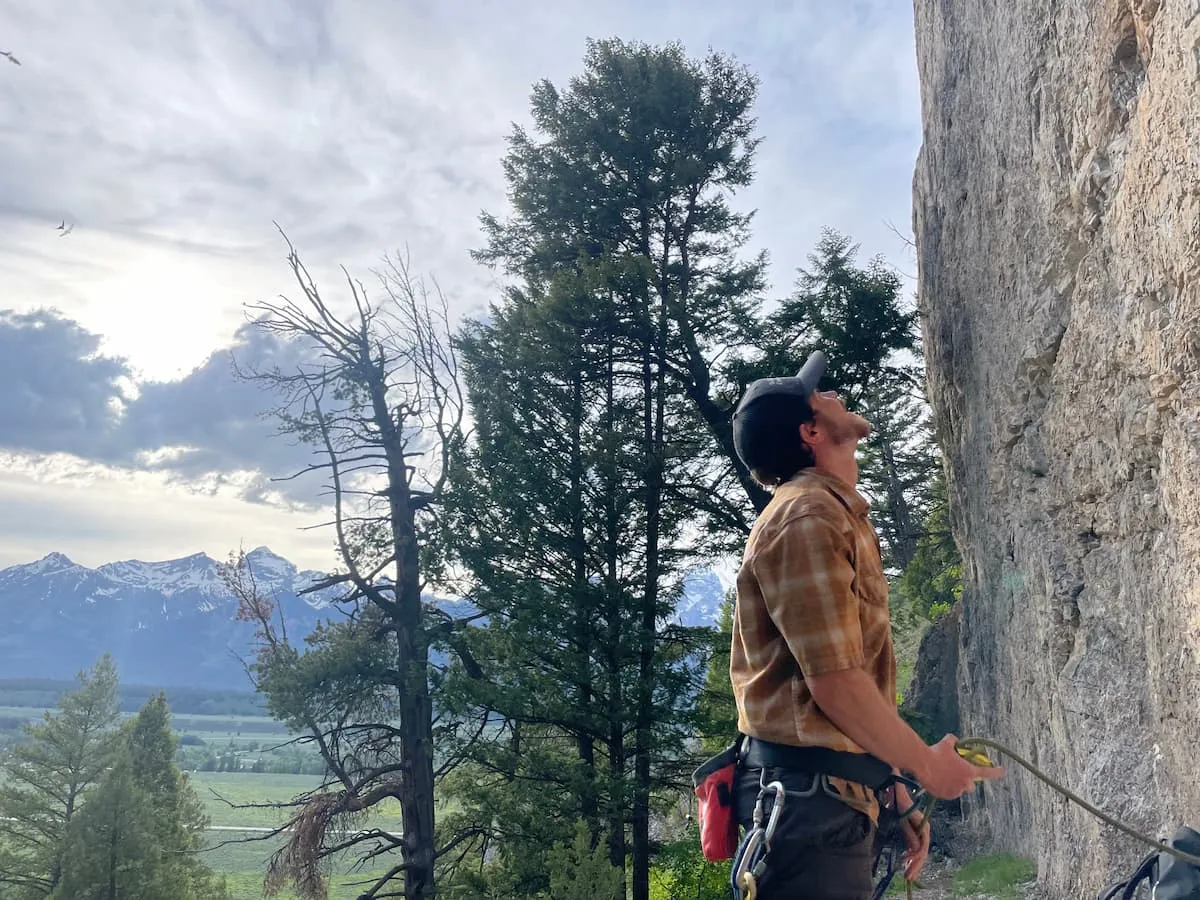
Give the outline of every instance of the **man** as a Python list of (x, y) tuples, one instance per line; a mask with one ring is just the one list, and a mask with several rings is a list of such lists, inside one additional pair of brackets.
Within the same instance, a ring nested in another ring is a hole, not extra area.
[[(825, 369), (825, 357), (815, 352), (795, 377), (762, 379), (749, 386), (734, 415), (735, 450), (758, 482), (774, 493), (750, 534), (737, 581), (730, 668), (741, 733), (747, 736), (736, 790), (738, 819), (747, 829), (764, 784), (778, 779), (788, 794), (758, 888), (758, 900), (805, 897), (814, 900), (860, 900), (871, 897), (875, 835), (880, 806), (875, 789), (894, 772), (910, 773), (933, 796), (951, 800), (970, 790), (978, 779), (999, 777), (1003, 770), (975, 767), (957, 755), (952, 734), (931, 748), (897, 715), (896, 670), (888, 607), (888, 587), (867, 501), (857, 492), (857, 444), (872, 431), (864, 417), (848, 412), (834, 393), (816, 390)], [(904, 876), (915, 881), (928, 854), (929, 830), (916, 813), (902, 824), (907, 847)], [(893, 804), (903, 811), (912, 805), (907, 790), (897, 784)]]

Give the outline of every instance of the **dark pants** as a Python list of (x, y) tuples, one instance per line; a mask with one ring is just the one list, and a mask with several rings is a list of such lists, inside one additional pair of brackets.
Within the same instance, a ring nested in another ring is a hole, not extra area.
[[(869, 817), (830, 795), (819, 785), (812, 797), (794, 796), (810, 791), (814, 782), (814, 775), (768, 767), (764, 782), (780, 781), (789, 792), (766, 861), (766, 870), (758, 881), (757, 900), (870, 900), (873, 892), (872, 868), (874, 855), (875, 827)], [(738, 819), (743, 828), (751, 828), (754, 808), (760, 789), (761, 769), (745, 769), (739, 775), (736, 790)], [(769, 816), (772, 795), (769, 791), (764, 806), (764, 827)]]

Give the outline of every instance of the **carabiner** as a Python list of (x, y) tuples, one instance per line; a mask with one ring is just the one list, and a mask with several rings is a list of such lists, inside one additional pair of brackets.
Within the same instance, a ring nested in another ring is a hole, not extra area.
[[(781, 816), (786, 795), (786, 790), (780, 781), (763, 784), (760, 779), (760, 791), (754, 810), (752, 827), (746, 835), (736, 856), (731, 874), (731, 885), (737, 900), (755, 900), (757, 893), (757, 881), (766, 869), (766, 859), (770, 849), (770, 844)], [(763, 825), (765, 795), (772, 790), (775, 795), (773, 805), (765, 827)]]
[[(775, 793), (775, 798), (763, 838), (764, 854), (769, 851), (772, 838), (783, 810), (786, 795), (786, 791), (782, 783), (775, 780), (766, 786), (768, 790), (773, 789)], [(762, 796), (760, 793), (760, 804)]]

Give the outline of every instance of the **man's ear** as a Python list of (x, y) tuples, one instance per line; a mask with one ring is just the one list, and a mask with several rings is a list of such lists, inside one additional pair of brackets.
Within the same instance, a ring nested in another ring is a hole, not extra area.
[(802, 440), (811, 447), (820, 440), (821, 432), (820, 428), (815, 421), (800, 423), (799, 432)]

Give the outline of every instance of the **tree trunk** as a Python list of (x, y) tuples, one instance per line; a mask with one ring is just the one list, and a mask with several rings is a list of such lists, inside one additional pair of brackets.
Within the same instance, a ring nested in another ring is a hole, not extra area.
[(915, 555), (918, 542), (918, 536), (908, 500), (905, 494), (895, 459), (894, 446), (890, 440), (883, 440), (882, 445), (882, 454), (887, 473), (887, 490), (894, 537), (892, 551), (894, 564), (901, 570), (907, 568)]
[(387, 452), (388, 500), (396, 571), (394, 617), (396, 644), (396, 667), (399, 674), (400, 752), (405, 768), (399, 792), (403, 832), (404, 900), (423, 900), (434, 895), (435, 821), (432, 731), (432, 708), (428, 680), (428, 639), (424, 625), (421, 595), (418, 544), (403, 436), (391, 417), (386, 401), (386, 389), (382, 380), (373, 385), (373, 414)]
[(110, 840), (108, 874), (108, 891), (107, 900), (119, 900), (117, 886), (118, 852), (120, 811), (113, 819), (112, 829), (110, 833)]
[[(591, 709), (594, 700), (591, 680), (592, 672), (590, 661), (593, 627), (591, 602), (585, 602), (590, 592), (587, 574), (587, 554), (583, 489), (584, 467), (582, 455), (582, 433), (584, 412), (582, 371), (572, 372), (571, 452), (570, 492), (572, 515), (572, 548), (573, 580), (576, 593), (576, 633), (577, 653), (581, 663), (577, 678), (581, 711)], [(579, 757), (587, 783), (580, 798), (581, 813), (589, 828), (591, 845), (595, 846), (600, 829), (598, 798), (596, 794), (595, 741), (593, 734), (581, 733), (577, 740)]]
[[(402, 676), (403, 686), (400, 695), (400, 732), (401, 756), (406, 764), (405, 777), (401, 780), (400, 799), (404, 838), (405, 900), (421, 900), (434, 894), (434, 793), (431, 701), (427, 681), (428, 643), (422, 621), (419, 575), (414, 562), (400, 570), (401, 584), (397, 598), (398, 612), (396, 627), (397, 667)], [(392, 519), (408, 526), (396, 545), (406, 544), (406, 552), (397, 558), (407, 560), (416, 555), (415, 528), (411, 528), (409, 519)]]
[[(624, 872), (626, 861), (626, 815), (624, 805), (624, 783), (626, 756), (624, 737), (624, 700), (622, 680), (623, 670), (622, 650), (624, 639), (624, 624), (619, 577), (620, 539), (620, 522), (616, 496), (620, 480), (613, 460), (605, 462), (605, 593), (606, 643), (605, 647), (608, 733), (606, 743), (609, 760), (609, 800), (608, 804), (609, 854), (610, 863)], [(607, 349), (605, 377), (605, 417), (609, 431), (614, 430), (616, 417), (615, 376), (611, 337)]]
[(648, 290), (644, 310), (647, 342), (642, 359), (644, 480), (646, 519), (645, 546), (645, 568), (639, 625), (638, 664), (639, 680), (635, 725), (635, 762), (632, 819), (632, 900), (649, 900), (650, 838), (651, 757), (653, 746), (655, 659), (657, 644), (657, 612), (661, 575), (660, 552), (665, 459), (664, 455), (666, 387), (664, 366), (653, 361), (666, 352), (668, 319), (664, 308), (655, 323), (653, 318)]

